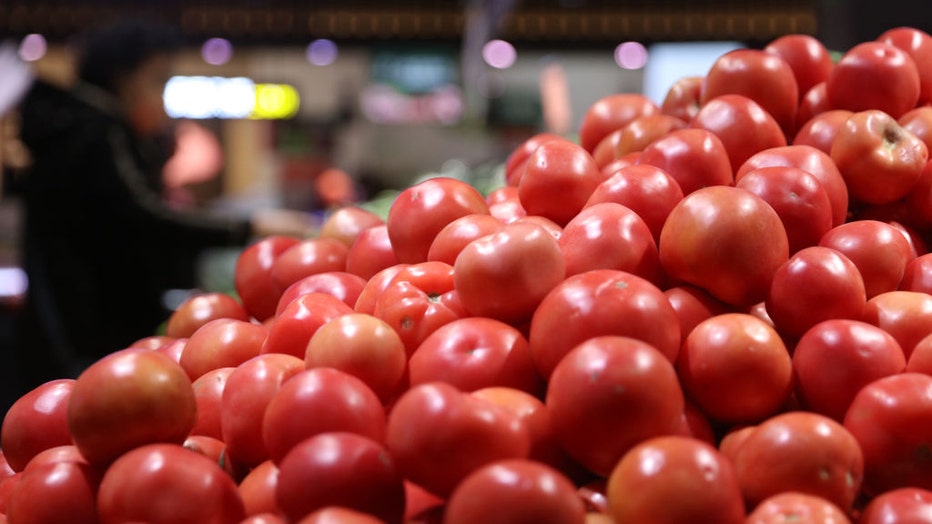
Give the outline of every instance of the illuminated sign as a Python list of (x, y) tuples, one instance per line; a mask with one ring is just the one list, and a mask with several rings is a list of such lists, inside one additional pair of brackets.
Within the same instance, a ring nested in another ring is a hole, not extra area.
[(300, 105), (300, 97), (294, 86), (283, 84), (258, 84), (249, 78), (241, 77), (174, 76), (167, 82), (163, 95), (163, 99), (166, 112), (172, 118), (204, 119), (209, 118), (232, 119), (286, 119), (296, 115)]

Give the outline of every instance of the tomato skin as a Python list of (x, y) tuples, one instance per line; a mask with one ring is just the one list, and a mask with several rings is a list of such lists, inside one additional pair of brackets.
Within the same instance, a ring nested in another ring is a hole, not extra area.
[(768, 43), (764, 51), (781, 57), (790, 67), (797, 83), (799, 96), (801, 97), (816, 85), (826, 81), (834, 65), (830, 54), (825, 46), (813, 36), (805, 34), (788, 34), (775, 39)]
[(354, 307), (359, 296), (367, 283), (365, 279), (351, 273), (340, 271), (335, 271), (315, 274), (303, 278), (295, 282), (283, 291), (276, 310), (276, 315), (280, 315), (290, 303), (304, 294), (313, 293), (321, 293), (328, 294), (346, 303), (350, 308)]
[(920, 523), (927, 520), (932, 508), (932, 491), (918, 488), (906, 487), (884, 492), (871, 500), (861, 514), (858, 524), (875, 524)]
[[(506, 182), (509, 187), (517, 187), (524, 172), (528, 159), (533, 152), (544, 142), (552, 140), (564, 140), (564, 138), (558, 135), (550, 133), (539, 133), (524, 141), (510, 153), (505, 163), (505, 172)], [(489, 201), (489, 206), (493, 205), (498, 202)]]
[(204, 374), (192, 383), (197, 405), (197, 418), (194, 426), (191, 431), (191, 435), (208, 436), (218, 439), (222, 439), (221, 428), (221, 401), (223, 390), (228, 379), (235, 369), (234, 367), (225, 367), (212, 370)]
[(912, 353), (907, 361), (906, 371), (910, 372), (923, 373), (932, 376), (932, 335), (929, 335), (918, 342), (914, 348)]
[(632, 338), (615, 336), (597, 336), (577, 345), (556, 366), (550, 378), (545, 402), (558, 441), (571, 456), (595, 474), (607, 476), (621, 457), (636, 444), (649, 437), (677, 433), (684, 408), (684, 399), (672, 365), (665, 356), (649, 344)]
[(740, 166), (755, 153), (769, 148), (787, 146), (784, 132), (775, 118), (756, 102), (748, 97), (738, 94), (722, 94), (706, 101), (694, 119), (689, 123), (689, 127), (704, 129), (714, 133), (721, 141), (727, 153), (731, 166)]
[(748, 517), (746, 524), (787, 524), (791, 522), (799, 524), (850, 524), (850, 520), (842, 510), (824, 498), (792, 491), (787, 491), (767, 498), (757, 505)]
[(754, 429), (736, 451), (734, 465), (746, 503), (753, 507), (770, 496), (786, 491), (796, 491), (825, 498), (845, 511), (850, 510), (861, 485), (864, 473), (864, 458), (855, 436), (839, 423), (827, 417), (810, 412), (792, 411), (769, 418)]
[(387, 524), (382, 520), (369, 514), (337, 506), (328, 506), (312, 513), (300, 520), (297, 524)]
[(444, 522), (448, 524), (500, 523), (585, 524), (585, 508), (581, 499), (577, 496), (575, 486), (563, 475), (549, 466), (528, 460), (505, 460), (488, 464), (467, 476), (457, 487), (448, 500)]
[(912, 258), (912, 253), (908, 242), (902, 234), (891, 225), (873, 220), (857, 220), (837, 226), (831, 230), (820, 240), (819, 245), (837, 250), (853, 262), (861, 274), (865, 286), (866, 296), (868, 300), (881, 293), (896, 290), (903, 277), (906, 266)]
[(835, 65), (826, 81), (829, 101), (833, 108), (850, 110), (855, 112), (874, 109), (882, 111), (896, 118), (915, 107), (920, 95), (920, 83), (919, 72), (915, 62), (906, 52), (892, 45), (877, 41), (860, 43), (849, 49)]
[(43, 450), (72, 443), (68, 425), (67, 412), (69, 400), (75, 381), (71, 379), (60, 379), (47, 382), (33, 389), (15, 401), (4, 416), (0, 436), (0, 445), (7, 467), (14, 472), (22, 471), (33, 457)]
[(142, 349), (126, 349), (106, 356), (88, 367), (76, 380), (68, 404), (68, 426), (74, 443), (91, 465), (105, 465), (123, 453), (144, 444), (156, 442), (182, 443), (194, 426), (196, 419), (196, 401), (191, 382), (181, 366), (160, 353)]
[(700, 288), (688, 285), (681, 285), (668, 288), (663, 291), (678, 317), (682, 336), (684, 340), (696, 326), (703, 321), (713, 316), (732, 311), (730, 307), (716, 299)]
[(400, 263), (391, 243), (387, 224), (381, 224), (361, 231), (347, 253), (346, 272), (356, 275), (364, 279), (368, 279), (383, 269)]
[(305, 277), (315, 274), (336, 271), (344, 271), (349, 247), (339, 240), (319, 237), (303, 240), (280, 254), (273, 265), (271, 272), (271, 277), (279, 291), (283, 292), (292, 284)]
[(914, 487), (932, 490), (932, 470), (929, 466), (929, 443), (932, 438), (932, 427), (927, 422), (932, 415), (932, 376), (916, 373), (902, 373), (879, 379), (863, 387), (853, 399), (844, 419), (844, 425), (856, 439), (863, 451), (865, 467), (864, 490), (871, 495), (902, 487)]
[(494, 233), (500, 230), (504, 222), (493, 215), (475, 214), (458, 218), (447, 225), (439, 232), (432, 243), (427, 257), (428, 261), (438, 261), (446, 263), (452, 266), (460, 252), (472, 241), (483, 236)]
[(362, 208), (354, 206), (344, 206), (332, 212), (321, 226), (319, 238), (338, 240), (348, 248), (351, 246), (361, 231), (385, 223), (378, 215)]
[(239, 483), (238, 490), (243, 501), (246, 514), (252, 516), (267, 513), (280, 513), (276, 499), (276, 490), (278, 482), (279, 469), (270, 459), (253, 468)]
[[(797, 109), (796, 116), (796, 129), (799, 129), (811, 120), (817, 115), (832, 109), (828, 101), (826, 83), (823, 81), (809, 89), (803, 96)], [(794, 135), (788, 135), (788, 138), (796, 136)]]
[(862, 319), (866, 322), (879, 327), (892, 335), (897, 340), (907, 359), (910, 357), (919, 341), (932, 333), (932, 295), (920, 292), (900, 291), (891, 291), (875, 296), (867, 302)]
[(646, 96), (633, 93), (620, 93), (606, 96), (598, 100), (588, 108), (580, 125), (579, 131), (581, 147), (591, 153), (601, 140), (610, 133), (625, 126), (638, 117), (660, 113), (660, 108)]
[(581, 342), (599, 335), (620, 335), (642, 340), (655, 347), (671, 362), (675, 361), (681, 341), (677, 314), (661, 290), (643, 278), (622, 271), (602, 269), (585, 272), (568, 278), (553, 288), (541, 302), (533, 316), (530, 324), (529, 347), (541, 377), (548, 378), (562, 358)]
[(259, 354), (268, 335), (268, 331), (264, 326), (233, 319), (217, 319), (209, 322), (197, 330), (187, 341), (178, 362), (193, 381), (210, 371), (224, 367), (234, 367)]
[(793, 140), (793, 145), (806, 145), (819, 150), (826, 154), (830, 154), (832, 145), (836, 136), (843, 125), (855, 112), (839, 109), (832, 109), (816, 115), (800, 126)]
[(610, 513), (617, 522), (649, 522), (659, 524), (703, 523), (738, 524), (744, 522), (745, 514), (741, 493), (735, 473), (729, 461), (710, 445), (688, 437), (668, 436), (649, 439), (637, 445), (622, 457), (609, 476), (607, 492)]
[(530, 155), (524, 174), (518, 187), (520, 203), (529, 215), (538, 215), (549, 218), (562, 227), (582, 209), (592, 192), (606, 177), (602, 173), (592, 157), (585, 149), (574, 143), (567, 140), (552, 140), (544, 143)]
[(5, 513), (12, 522), (24, 524), (96, 524), (98, 520), (96, 501), (97, 488), (100, 481), (100, 474), (85, 462), (64, 461), (55, 463), (47, 463), (28, 468), (22, 475), (10, 496)]
[(261, 354), (278, 353), (290, 355), (303, 360), (305, 356), (308, 342), (317, 330), (326, 323), (336, 318), (354, 311), (341, 300), (330, 295), (322, 293), (309, 293), (299, 297), (290, 303), (277, 318), (268, 331), (268, 335), (261, 349)]
[(234, 274), (234, 286), (242, 301), (243, 308), (253, 317), (260, 321), (264, 321), (274, 315), (280, 293), (271, 275), (273, 265), (279, 255), (300, 241), (296, 238), (281, 236), (271, 236), (258, 241), (245, 249), (237, 258)]
[(647, 146), (638, 157), (637, 164), (646, 164), (660, 168), (670, 175), (680, 187), (683, 194), (687, 195), (703, 187), (715, 185), (734, 185), (733, 167), (727, 150), (721, 139), (714, 133), (708, 130), (689, 127), (685, 129), (674, 131), (656, 140)]
[(681, 119), (688, 123), (698, 112), (701, 106), (700, 101), (701, 88), (704, 80), (704, 76), (689, 76), (680, 78), (673, 82), (667, 92), (661, 106), (661, 110), (662, 114), (670, 115)]
[(361, 292), (356, 303), (353, 307), (356, 313), (372, 314), (375, 309), (378, 297), (391, 282), (394, 277), (402, 270), (410, 266), (410, 264), (396, 264), (379, 271), (370, 278)]
[(173, 338), (188, 338), (203, 325), (212, 320), (226, 318), (244, 321), (249, 321), (249, 316), (241, 304), (234, 298), (224, 293), (214, 292), (212, 293), (200, 293), (185, 300), (171, 315), (166, 326), (166, 336)]
[(659, 114), (640, 116), (627, 125), (613, 132), (603, 138), (592, 153), (598, 167), (602, 169), (612, 162), (633, 153), (640, 153), (648, 144), (674, 130), (686, 128), (686, 121), (669, 115)]
[(246, 517), (243, 502), (232, 479), (212, 461), (196, 453), (172, 444), (150, 444), (132, 450), (121, 456), (107, 469), (101, 481), (97, 499), (101, 523), (147, 522), (153, 524), (238, 524)]

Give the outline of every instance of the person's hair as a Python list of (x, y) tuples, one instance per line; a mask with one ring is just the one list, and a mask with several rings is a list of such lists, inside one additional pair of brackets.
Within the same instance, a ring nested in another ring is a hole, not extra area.
[(172, 27), (155, 21), (138, 19), (125, 19), (91, 32), (79, 41), (79, 52), (77, 68), (78, 78), (87, 83), (92, 84), (110, 92), (115, 92), (119, 79), (133, 72), (153, 56), (165, 53), (173, 53), (181, 48), (183, 41), (180, 31)]

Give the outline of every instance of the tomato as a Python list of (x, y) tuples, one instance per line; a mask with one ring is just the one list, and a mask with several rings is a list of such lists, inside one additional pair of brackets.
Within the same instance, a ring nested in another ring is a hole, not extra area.
[(405, 385), (404, 380), (407, 369), (407, 355), (403, 341), (392, 327), (384, 321), (373, 316), (361, 313), (351, 313), (334, 319), (320, 328), (309, 341), (305, 358), (306, 369), (321, 367), (334, 368), (354, 376), (364, 382), (385, 403), (394, 398)]
[(932, 74), (929, 69), (932, 65), (932, 36), (920, 29), (912, 27), (898, 27), (886, 31), (879, 36), (877, 41), (892, 45), (902, 50), (912, 58), (917, 67), (919, 75), (919, 83), (920, 89), (918, 103), (923, 104), (932, 101)]
[(218, 439), (222, 439), (221, 428), (221, 399), (226, 382), (235, 369), (234, 367), (224, 367), (214, 369), (202, 375), (192, 384), (197, 405), (197, 418), (194, 426), (191, 431), (192, 435), (210, 436)]
[(10, 466), (2, 450), (0, 450), (0, 482), (12, 476), (16, 473)]
[(547, 524), (585, 524), (585, 508), (570, 480), (549, 466), (532, 461), (515, 459), (490, 463), (472, 473), (459, 484), (448, 500), (444, 522), (448, 524), (459, 524), (521, 522)]
[(233, 479), (239, 479), (249, 471), (241, 465), (230, 459), (226, 452), (226, 446), (224, 442), (214, 437), (202, 435), (191, 435), (186, 439), (182, 445), (184, 448), (202, 455), (206, 457), (216, 464)]
[(686, 128), (686, 122), (682, 119), (668, 115), (660, 114), (653, 114), (636, 118), (624, 127), (613, 132), (603, 138), (593, 152), (593, 158), (599, 168), (603, 168), (610, 163), (631, 153), (638, 153), (655, 140), (674, 130)]
[[(505, 171), (506, 183), (511, 187), (517, 187), (520, 180), (524, 173), (528, 159), (531, 155), (543, 142), (553, 140), (563, 140), (563, 137), (550, 133), (540, 133), (534, 135), (523, 142), (510, 153), (505, 163)], [(496, 203), (489, 201), (490, 206)]]
[(798, 338), (813, 326), (822, 321), (832, 319), (860, 319), (865, 309), (866, 293), (862, 277), (854, 263), (843, 254), (827, 247), (815, 246), (803, 249), (796, 253), (775, 272), (766, 300), (766, 309), (776, 328), (780, 333), (792, 339)]
[(722, 94), (704, 102), (699, 112), (689, 125), (690, 127), (704, 129), (713, 133), (720, 139), (727, 153), (731, 166), (740, 166), (755, 153), (773, 147), (779, 147), (787, 145), (784, 132), (777, 121), (763, 107), (753, 100), (740, 94)]
[(746, 503), (753, 507), (769, 497), (788, 490), (822, 497), (845, 511), (849, 511), (861, 486), (864, 469), (864, 457), (856, 439), (845, 427), (829, 418), (815, 413), (797, 411), (780, 414), (764, 421), (753, 430), (737, 450), (734, 461), (735, 469)]
[(276, 491), (278, 483), (279, 468), (269, 459), (254, 468), (239, 482), (238, 490), (243, 501), (246, 514), (251, 516), (266, 513), (280, 513), (276, 500)]
[[(826, 83), (823, 81), (809, 89), (803, 96), (796, 113), (796, 130), (802, 127), (817, 115), (831, 110), (831, 106), (828, 101)], [(795, 134), (788, 136), (795, 137)]]
[(754, 425), (738, 425), (729, 430), (720, 440), (718, 446), (719, 452), (733, 463), (738, 451), (746, 440), (757, 427)]
[[(19, 481), (23, 474), (22, 472), (19, 472), (0, 481), (0, 513), (5, 520), (8, 510), (8, 506), (9, 500)], [(4, 520), (0, 520), (0, 524), (4, 523)]]
[(832, 145), (839, 131), (845, 123), (854, 113), (848, 110), (835, 109), (823, 112), (814, 116), (800, 127), (793, 139), (793, 145), (806, 145), (817, 149), (826, 154), (830, 154)]
[(439, 232), (432, 243), (427, 257), (428, 261), (438, 261), (453, 265), (457, 257), (464, 247), (474, 240), (483, 236), (494, 233), (500, 230), (503, 222), (494, 216), (482, 214), (474, 214), (458, 218), (447, 225)]
[(788, 259), (789, 249), (785, 229), (778, 215), (763, 199), (743, 189), (724, 186), (715, 186), (698, 190), (686, 196), (671, 212), (662, 230), (659, 247), (661, 264), (666, 274), (672, 278), (701, 287), (718, 299), (735, 306), (749, 306), (765, 298), (775, 271)]
[(168, 357), (173, 361), (180, 364), (181, 356), (188, 341), (187, 337), (186, 338), (174, 339), (168, 342), (153, 351), (163, 354)]
[(789, 65), (796, 80), (800, 98), (813, 87), (822, 82), (826, 81), (833, 67), (833, 62), (830, 54), (825, 46), (813, 36), (805, 34), (788, 34), (775, 39), (768, 43), (763, 51), (779, 56)]
[(566, 263), (566, 275), (570, 276), (597, 269), (614, 269), (628, 272), (650, 281), (656, 285), (660, 285), (661, 279), (659, 257), (653, 235), (644, 220), (634, 211), (620, 204), (608, 202), (591, 205), (585, 208), (565, 226), (559, 241), (559, 245)]
[(529, 215), (539, 215), (552, 220), (562, 227), (582, 209), (593, 190), (606, 178), (588, 152), (583, 148), (567, 140), (552, 140), (541, 144), (530, 156), (523, 176), (518, 187), (520, 203)]
[(605, 136), (614, 131), (622, 128), (638, 117), (660, 113), (660, 108), (646, 96), (633, 93), (618, 93), (603, 97), (590, 106), (584, 115), (579, 128), (580, 142), (582, 147), (590, 153)]
[(623, 205), (636, 213), (648, 227), (655, 242), (659, 241), (660, 233), (669, 213), (683, 197), (683, 192), (676, 181), (662, 169), (648, 164), (636, 164), (618, 169), (595, 189), (586, 202), (584, 210), (597, 204), (610, 202)]
[(908, 360), (918, 342), (932, 333), (932, 295), (920, 292), (900, 291), (892, 291), (877, 295), (868, 301), (862, 318), (866, 322), (877, 326), (889, 333), (897, 340)]
[(681, 285), (668, 288), (663, 292), (678, 316), (681, 334), (684, 338), (701, 322), (711, 317), (731, 311), (730, 307), (719, 301), (701, 289), (691, 285)]
[(898, 124), (925, 143), (928, 148), (932, 147), (932, 106), (921, 106), (909, 111), (896, 120)]
[(483, 388), (496, 386), (509, 387), (535, 394), (543, 392), (543, 384), (529, 353), (527, 339), (514, 327), (493, 319), (482, 317), (471, 317), (455, 320), (439, 328), (425, 339), (413, 354), (409, 361), (411, 385), (442, 381), (468, 392)]
[(908, 241), (895, 227), (882, 222), (871, 220), (857, 220), (833, 228), (821, 239), (819, 245), (837, 250), (853, 262), (860, 272), (865, 285), (866, 297), (869, 299), (881, 293), (896, 290), (904, 275), (906, 266), (913, 256)]
[(402, 477), (397, 473), (391, 457), (381, 444), (367, 437), (351, 433), (322, 433), (300, 442), (281, 460), (276, 491), (277, 505), (291, 522), (296, 522), (315, 511), (331, 505), (344, 507), (373, 515), (387, 522), (400, 522), (405, 508), (405, 491)]
[(689, 524), (703, 522), (726, 524), (739, 524), (744, 522), (745, 515), (742, 496), (735, 473), (729, 461), (710, 445), (691, 438), (676, 436), (650, 438), (631, 449), (618, 463), (609, 476), (607, 493), (610, 513), (617, 522), (649, 522), (659, 524)]
[(709, 70), (702, 85), (700, 102), (704, 107), (712, 100), (722, 95), (734, 94), (741, 95), (754, 101), (776, 121), (787, 136), (793, 136), (796, 111), (801, 93), (793, 69), (780, 55), (754, 49), (736, 49), (719, 56)]
[(398, 258), (391, 243), (387, 224), (381, 224), (361, 231), (347, 253), (346, 272), (356, 275), (366, 280), (381, 270), (398, 263)]
[(359, 234), (366, 229), (385, 223), (379, 216), (372, 212), (356, 206), (346, 206), (333, 211), (326, 219), (321, 226), (318, 238), (338, 240), (348, 248), (352, 245)]
[(96, 524), (98, 520), (96, 501), (96, 494), (100, 475), (87, 463), (71, 461), (64, 461), (55, 463), (47, 463), (28, 468), (22, 475), (11, 494), (7, 504), (6, 515), (13, 523), (30, 524)]
[(871, 495), (902, 487), (914, 487), (932, 490), (932, 469), (930, 465), (929, 443), (932, 439), (932, 425), (927, 423), (932, 415), (932, 376), (916, 373), (901, 373), (876, 380), (862, 388), (853, 399), (844, 419), (844, 425), (854, 436), (863, 452), (865, 465), (865, 491)]
[(243, 520), (240, 524), (287, 524), (285, 520), (278, 514), (274, 513), (262, 513), (250, 516)]
[(223, 367), (234, 367), (259, 354), (268, 335), (268, 331), (264, 326), (233, 319), (217, 319), (209, 322), (197, 330), (186, 343), (179, 362), (192, 381), (210, 371)]
[(453, 276), (456, 291), (466, 311), (475, 316), (485, 316), (516, 325), (529, 319), (545, 295), (565, 278), (566, 263), (557, 240), (541, 226), (520, 221), (503, 226), (498, 232), (475, 240), (466, 246), (456, 259)]
[(845, 513), (834, 504), (821, 497), (792, 491), (788, 491), (768, 497), (758, 504), (748, 516), (746, 524), (851, 524)]
[(156, 350), (167, 344), (168, 344), (176, 340), (175, 338), (161, 335), (152, 335), (137, 340), (130, 344), (127, 348), (139, 348), (151, 350)]
[(918, 342), (914, 348), (907, 362), (906, 371), (912, 372), (923, 373), (932, 376), (932, 335), (929, 335)]
[(661, 113), (682, 119), (687, 122), (694, 118), (701, 106), (700, 102), (701, 90), (702, 84), (704, 80), (704, 76), (687, 76), (679, 79), (672, 83), (667, 91), (661, 106)]
[(920, 81), (918, 69), (914, 60), (903, 50), (882, 42), (863, 42), (849, 49), (835, 65), (827, 80), (827, 91), (830, 103), (833, 108), (855, 111), (879, 110), (897, 118), (916, 106), (920, 93)]
[(41, 451), (58, 446), (70, 444), (72, 439), (69, 432), (67, 413), (69, 401), (75, 382), (71, 379), (60, 379), (47, 382), (33, 389), (15, 401), (5, 414), (0, 432), (0, 447), (3, 451), (4, 460), (12, 471), (21, 472), (32, 458)]
[(476, 189), (464, 182), (450, 178), (438, 177), (423, 181), (401, 192), (392, 204), (388, 214), (387, 226), (389, 238), (398, 262), (407, 263), (426, 262), (430, 246), (437, 234), (448, 224), (457, 218), (471, 214), (488, 214), (488, 207), (484, 198)]
[(312, 513), (300, 520), (297, 524), (386, 524), (383, 520), (377, 518), (369, 514), (338, 506), (328, 506)]
[(905, 201), (906, 209), (908, 213), (908, 220), (910, 224), (927, 230), (932, 228), (932, 162), (927, 162), (921, 173), (916, 183), (906, 196)]
[(221, 411), (220, 415), (222, 439), (227, 445), (230, 457), (236, 462), (252, 468), (269, 458), (262, 433), (263, 419), (267, 406), (286, 380), (305, 369), (304, 361), (293, 356), (281, 354), (266, 354), (257, 356), (240, 365), (236, 369), (227, 379), (221, 399)]
[(316, 274), (334, 271), (344, 271), (346, 266), (346, 258), (349, 250), (348, 246), (339, 240), (324, 238), (304, 239), (280, 254), (274, 263), (271, 272), (271, 276), (279, 291), (283, 292), (292, 284), (305, 277)]
[(763, 321), (750, 315), (741, 313), (728, 313), (709, 318), (697, 325), (684, 340), (676, 365), (677, 373), (684, 390), (703, 412), (715, 420), (733, 423), (742, 422), (757, 422), (777, 412), (789, 396), (792, 385), (792, 373), (791, 358), (783, 342), (775, 330)]
[(322, 326), (335, 318), (354, 312), (344, 301), (328, 294), (320, 293), (309, 293), (300, 296), (290, 303), (277, 318), (268, 331), (268, 335), (261, 349), (261, 353), (279, 353), (291, 355), (300, 359), (304, 359), (308, 342), (316, 331)]
[(629, 337), (609, 336), (595, 336), (576, 346), (557, 364), (550, 379), (545, 402), (558, 441), (569, 454), (595, 474), (607, 476), (621, 457), (636, 444), (649, 437), (676, 433), (684, 410), (683, 394), (672, 365), (665, 355), (649, 344)]
[(438, 496), (447, 497), (464, 478), (484, 465), (497, 460), (527, 457), (530, 450), (530, 437), (528, 429), (515, 414), (491, 402), (462, 392), (449, 384), (438, 382), (414, 386), (400, 397), (389, 414), (385, 442), (390, 453), (403, 477)]
[(181, 366), (159, 353), (142, 349), (127, 349), (105, 356), (87, 368), (75, 381), (68, 404), (67, 420), (73, 441), (87, 461), (93, 465), (107, 464), (123, 453), (140, 445), (157, 442), (182, 443), (196, 422), (196, 400), (190, 380)]
[(891, 335), (876, 327), (856, 320), (832, 319), (818, 323), (804, 334), (796, 345), (793, 356), (793, 365), (796, 378), (796, 390), (801, 403), (808, 409), (839, 421), (843, 419), (853, 398), (861, 388), (877, 379), (902, 372), (906, 366), (906, 359), (899, 344)]
[(237, 524), (246, 517), (243, 502), (232, 479), (213, 462), (199, 454), (171, 444), (151, 444), (136, 448), (119, 457), (106, 471), (101, 481), (97, 499), (101, 524), (133, 522), (146, 522), (152, 524)]
[(675, 361), (681, 341), (677, 314), (661, 290), (649, 282), (632, 274), (615, 270), (602, 269), (587, 272), (567, 278), (553, 289), (541, 302), (530, 323), (529, 347), (540, 374), (547, 379), (562, 358), (580, 343), (590, 338), (603, 335), (619, 335), (641, 340), (653, 346), (671, 362)]
[(242, 305), (234, 298), (224, 293), (213, 292), (197, 294), (185, 300), (171, 315), (166, 326), (166, 335), (171, 338), (188, 338), (203, 325), (210, 321), (223, 318), (248, 321), (249, 317)]
[(932, 512), (932, 491), (909, 487), (905, 487), (885, 492), (872, 499), (864, 509), (858, 522), (860, 524), (880, 524), (907, 523), (914, 522), (919, 523), (929, 520), (929, 516)]
[(330, 295), (344, 302), (351, 308), (355, 306), (359, 296), (368, 282), (361, 277), (348, 272), (338, 271), (333, 271), (307, 276), (297, 281), (287, 288), (282, 294), (277, 307), (276, 315), (281, 315), (290, 303), (300, 296), (310, 293), (322, 293)]
[(683, 194), (687, 195), (703, 187), (717, 185), (734, 185), (734, 179), (731, 160), (725, 146), (720, 138), (712, 132), (704, 129), (687, 128), (669, 133), (646, 146), (638, 158), (637, 163), (651, 165), (662, 169), (674, 179), (680, 187)]
[(371, 314), (374, 312), (377, 300), (379, 296), (392, 281), (392, 279), (402, 270), (412, 265), (409, 264), (396, 264), (379, 271), (369, 279), (359, 296), (355, 305), (353, 306), (355, 311), (359, 313)]
[(237, 292), (247, 313), (258, 320), (263, 321), (273, 316), (280, 294), (279, 290), (271, 276), (272, 268), (277, 257), (285, 251), (299, 242), (297, 238), (278, 236), (271, 236), (263, 239), (251, 245), (241, 252), (237, 259), (234, 274), (234, 284)]

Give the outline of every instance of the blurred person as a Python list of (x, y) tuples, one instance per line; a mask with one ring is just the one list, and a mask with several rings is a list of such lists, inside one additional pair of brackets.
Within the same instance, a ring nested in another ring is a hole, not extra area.
[(170, 314), (161, 299), (167, 289), (192, 288), (194, 254), (205, 247), (245, 245), (251, 238), (273, 234), (308, 235), (311, 216), (286, 210), (265, 210), (245, 219), (175, 209), (162, 198), (163, 184), (162, 170), (171, 150), (164, 146), (168, 119), (164, 111), (162, 94), (182, 41), (174, 29), (139, 20), (125, 20), (91, 33), (82, 41), (78, 57), (76, 85), (66, 90), (37, 79), (21, 104), (22, 138), (31, 153), (34, 163), (21, 184), (24, 204), (23, 263), (30, 282), (20, 330), (27, 388), (50, 379), (77, 375), (88, 363), (153, 333)]

